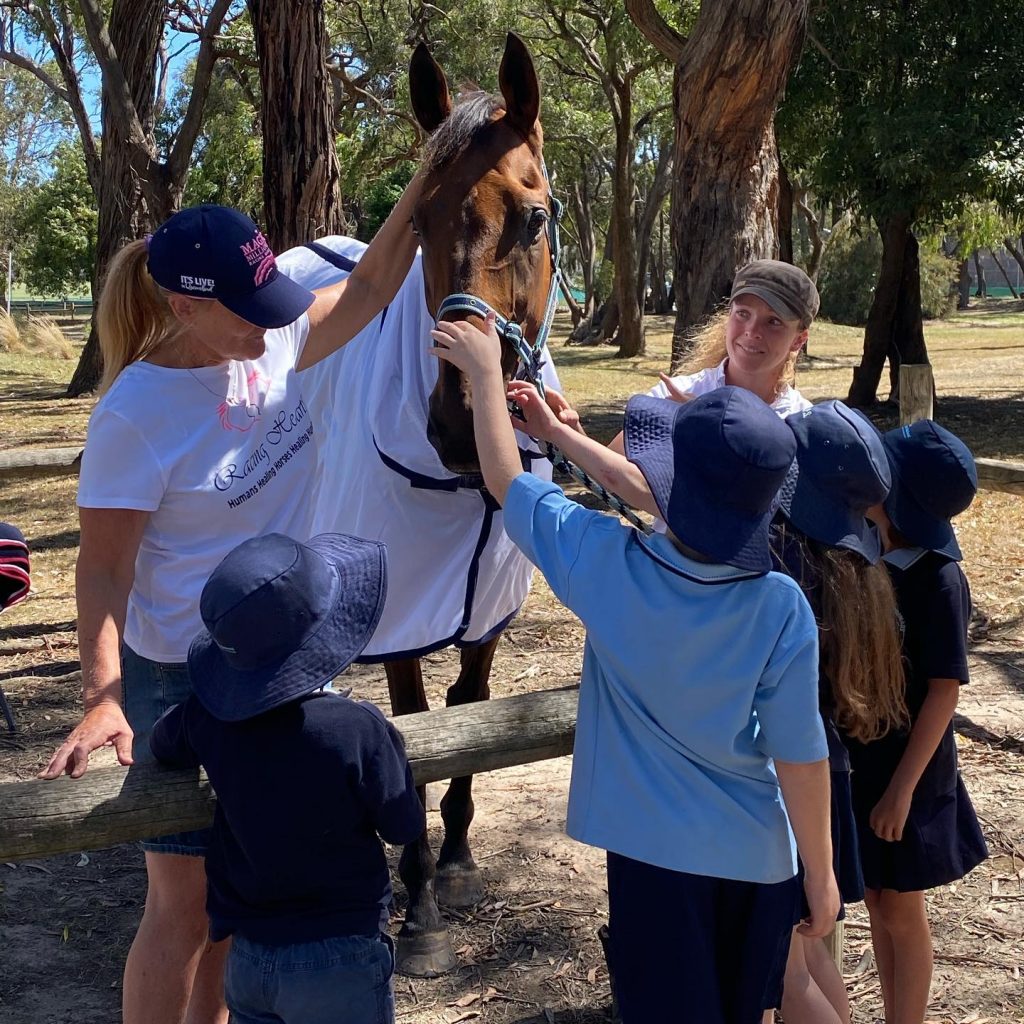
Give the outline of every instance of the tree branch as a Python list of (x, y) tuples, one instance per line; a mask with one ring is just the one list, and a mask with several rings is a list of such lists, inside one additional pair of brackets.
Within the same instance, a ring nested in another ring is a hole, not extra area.
[(638, 30), (658, 52), (675, 66), (681, 59), (687, 40), (673, 29), (656, 9), (653, 0), (625, 0), (625, 7), (630, 18)]
[(18, 53), (4, 49), (0, 49), (0, 60), (3, 60), (32, 74), (56, 96), (66, 102), (70, 103), (70, 96), (66, 89), (61, 87), (42, 67), (30, 59)]
[(201, 36), (200, 50), (197, 57), (192, 89), (186, 113), (167, 159), (167, 168), (171, 181), (177, 185), (183, 183), (195, 143), (201, 128), (203, 112), (208, 94), (214, 66), (218, 56), (216, 43), (221, 27), (232, 0), (216, 0), (211, 9)]

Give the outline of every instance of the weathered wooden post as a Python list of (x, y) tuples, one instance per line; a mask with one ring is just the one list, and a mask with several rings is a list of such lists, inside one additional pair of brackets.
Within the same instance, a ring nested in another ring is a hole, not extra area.
[(900, 364), (899, 371), (900, 410), (900, 425), (905, 426), (922, 419), (933, 419), (934, 382), (931, 364), (922, 364)]

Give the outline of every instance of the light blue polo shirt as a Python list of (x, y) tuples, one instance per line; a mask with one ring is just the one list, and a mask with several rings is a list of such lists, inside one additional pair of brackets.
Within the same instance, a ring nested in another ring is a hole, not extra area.
[(579, 841), (669, 869), (709, 876), (765, 883), (784, 881), (796, 872), (795, 845), (771, 758), (803, 764), (827, 758), (827, 744), (818, 709), (817, 627), (806, 600), (794, 580), (773, 571), (763, 575), (686, 559), (664, 535), (645, 538), (610, 515), (586, 509), (566, 498), (558, 486), (524, 473), (510, 487), (504, 508), (504, 526), (511, 538), (543, 573), (555, 594), (587, 627), (566, 831)]

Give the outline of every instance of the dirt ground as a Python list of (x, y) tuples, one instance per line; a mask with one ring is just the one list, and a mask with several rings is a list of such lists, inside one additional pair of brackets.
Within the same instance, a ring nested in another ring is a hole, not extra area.
[[(401, 1024), (594, 1024), (608, 1020), (609, 982), (596, 932), (607, 912), (602, 853), (569, 841), (563, 831), (569, 757), (483, 775), (475, 783), (476, 817), (470, 838), (488, 884), (487, 896), (472, 912), (448, 915), (461, 966), (443, 979), (395, 981)], [(965, 778), (978, 810), (993, 857), (964, 881), (929, 894), (937, 958), (929, 1020), (940, 1024), (1024, 1024), (1024, 603), (1024, 498), (984, 491), (958, 525), (977, 608), (972, 626), (972, 682), (960, 701), (957, 739)], [(130, 843), (116, 848), (0, 866), (0, 1020), (4, 1024), (108, 1024), (119, 1019), (121, 969), (145, 899), (142, 854)], [(0, 734), (0, 783), (31, 778), (77, 717), (80, 699), (72, 588), (77, 539), (73, 477), (0, 483), (0, 517), (21, 522), (34, 547), (33, 594), (0, 623), (0, 678), (20, 727), (17, 735)], [(939, 387), (938, 417), (965, 438), (977, 454), (1024, 461), (1024, 385), (1024, 308), (1008, 302), (986, 304), (926, 331)], [(527, 604), (500, 644), (491, 686), (497, 696), (568, 685), (578, 680), (583, 631), (538, 579)], [(59, 400), (71, 367), (57, 361), (0, 355), (0, 448), (74, 444), (82, 439), (90, 403)], [(648, 356), (622, 363), (608, 349), (555, 349), (566, 390), (576, 400), (589, 427), (600, 436), (615, 431), (626, 396), (647, 386), (668, 360), (667, 321), (651, 320)], [(800, 386), (812, 399), (844, 395), (859, 348), (860, 333), (823, 324), (814, 328), (811, 359), (800, 369)], [(844, 968), (857, 1024), (877, 1021), (883, 1014), (863, 907), (854, 907), (847, 924)], [(429, 694), (437, 705), (458, 670), (453, 651), (428, 657)], [(361, 666), (345, 678), (358, 695), (387, 705), (383, 671)], [(440, 815), (428, 815), (435, 848), (440, 839)], [(394, 930), (400, 925), (404, 896), (397, 890)], [(883, 426), (894, 423), (893, 409), (877, 412)]]

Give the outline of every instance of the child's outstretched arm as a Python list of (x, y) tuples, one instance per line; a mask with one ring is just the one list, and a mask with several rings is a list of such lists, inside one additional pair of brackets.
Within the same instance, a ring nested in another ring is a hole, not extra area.
[(892, 842), (901, 840), (914, 792), (924, 771), (939, 745), (957, 706), (961, 680), (947, 679), (929, 679), (927, 695), (911, 731), (907, 746), (884, 794), (869, 816), (869, 825), (881, 840)]
[(811, 916), (799, 926), (799, 932), (809, 938), (825, 937), (834, 925), (841, 904), (833, 868), (830, 823), (830, 777), (827, 759), (804, 764), (775, 760), (775, 766), (787, 811), (805, 873), (804, 885)]
[(500, 361), (500, 342), (495, 329), (493, 316), (489, 314), (484, 332), (465, 321), (439, 322), (431, 334), (436, 344), (431, 353), (455, 365), (467, 375), (471, 384), (475, 438), (485, 483), (492, 496), (503, 506), (510, 483), (524, 471), (507, 409), (504, 382)]
[(508, 397), (516, 402), (522, 411), (524, 420), (520, 427), (532, 437), (555, 444), (567, 458), (582, 468), (607, 489), (618, 495), (628, 504), (656, 516), (659, 511), (646, 481), (638, 467), (631, 463), (621, 454), (612, 450), (578, 431), (558, 417), (529, 382), (513, 381), (508, 386)]

